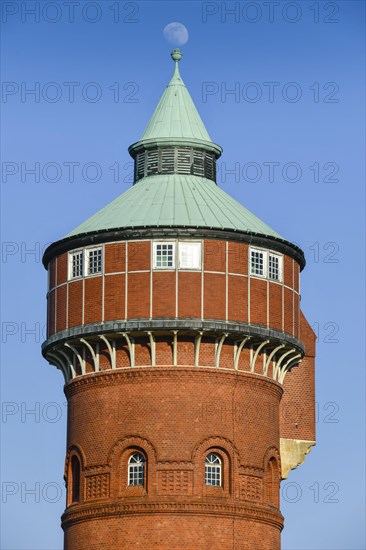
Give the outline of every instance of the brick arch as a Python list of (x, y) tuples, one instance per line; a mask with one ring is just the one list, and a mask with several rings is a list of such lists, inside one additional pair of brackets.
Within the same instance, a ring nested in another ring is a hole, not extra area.
[[(127, 436), (115, 444), (109, 453), (108, 462), (111, 468), (111, 496), (118, 499), (119, 498), (143, 497), (149, 494), (153, 494), (155, 490), (155, 485), (153, 482), (156, 476), (156, 465), (157, 459), (155, 447), (146, 439), (138, 436)], [(129, 486), (127, 477), (128, 473), (128, 462), (130, 455), (134, 452), (140, 452), (145, 456), (146, 460), (144, 475), (144, 485), (138, 486)]]
[(86, 456), (85, 453), (80, 445), (74, 444), (68, 448), (65, 461), (65, 474), (66, 472), (67, 466), (70, 459), (73, 454), (76, 454), (79, 458), (82, 469), (85, 469), (87, 466)]
[(111, 465), (117, 460), (118, 460), (125, 450), (129, 448), (133, 448), (137, 447), (144, 451), (148, 458), (150, 455), (156, 462), (157, 456), (156, 450), (152, 443), (148, 440), (139, 436), (130, 435), (125, 437), (122, 439), (117, 441), (110, 450), (108, 454), (108, 464)]
[(276, 459), (280, 467), (281, 463), (280, 453), (278, 449), (278, 448), (274, 446), (269, 446), (266, 450), (263, 456), (262, 462), (263, 464), (263, 469), (265, 469), (266, 465), (267, 464), (269, 459), (274, 458)]
[(194, 447), (192, 454), (192, 460), (194, 461), (196, 456), (206, 452), (206, 451), (212, 447), (221, 448), (230, 455), (230, 453), (233, 459), (235, 457), (240, 463), (239, 457), (239, 453), (232, 441), (226, 438), (219, 436), (212, 436), (203, 440)]
[[(67, 493), (67, 506), (83, 502), (84, 498), (84, 473), (86, 462), (85, 454), (79, 445), (72, 445), (67, 452), (64, 470), (64, 478), (66, 483)], [(79, 468), (77, 485), (78, 497), (76, 500), (72, 497), (75, 490), (75, 481), (74, 477), (75, 473), (73, 470), (73, 459), (75, 456), (78, 461), (78, 470)]]
[[(194, 481), (195, 494), (204, 497), (228, 497), (233, 493), (234, 485), (234, 471), (238, 470), (239, 462), (239, 454), (233, 443), (228, 439), (218, 436), (214, 436), (201, 441), (195, 448), (192, 454), (192, 458), (194, 465)], [(206, 486), (205, 481), (205, 459), (208, 453), (214, 453), (218, 454), (222, 462), (222, 486), (218, 487)]]
[(281, 476), (281, 468), (280, 453), (276, 447), (269, 447), (266, 451), (263, 458), (264, 477), (263, 480), (263, 501), (268, 505), (279, 508), (279, 491)]

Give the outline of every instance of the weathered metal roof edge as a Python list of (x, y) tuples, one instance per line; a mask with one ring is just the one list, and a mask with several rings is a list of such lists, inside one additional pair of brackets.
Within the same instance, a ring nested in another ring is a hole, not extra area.
[(92, 231), (66, 237), (49, 245), (45, 251), (42, 259), (44, 267), (47, 269), (48, 263), (53, 257), (60, 254), (79, 247), (121, 240), (168, 237), (191, 238), (205, 238), (217, 240), (221, 239), (246, 242), (260, 246), (270, 247), (273, 249), (286, 254), (294, 258), (299, 263), (301, 271), (305, 266), (306, 262), (304, 254), (300, 247), (286, 240), (270, 235), (265, 235), (261, 233), (249, 232), (242, 231), (229, 228), (212, 228), (203, 226), (194, 226), (182, 225), (184, 226), (171, 225), (165, 226), (161, 225), (156, 227), (146, 226), (134, 226)]
[(171, 318), (151, 319), (135, 318), (137, 319), (107, 321), (99, 323), (92, 323), (69, 328), (58, 332), (49, 337), (42, 345), (42, 352), (45, 356), (47, 351), (57, 344), (61, 343), (68, 340), (82, 336), (90, 336), (97, 335), (101, 333), (128, 332), (144, 332), (148, 330), (161, 330), (167, 332), (174, 330), (185, 330), (191, 332), (203, 331), (208, 334), (216, 332), (227, 332), (232, 336), (236, 334), (247, 334), (264, 338), (268, 337), (281, 343), (290, 344), (294, 345), (303, 355), (305, 352), (305, 344), (292, 335), (284, 331), (255, 324), (236, 321), (226, 321), (214, 319), (206, 319), (204, 320), (196, 318), (176, 319)]

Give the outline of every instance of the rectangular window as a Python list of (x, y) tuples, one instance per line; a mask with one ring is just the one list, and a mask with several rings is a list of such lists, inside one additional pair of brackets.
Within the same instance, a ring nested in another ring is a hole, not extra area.
[(179, 242), (179, 268), (184, 269), (201, 269), (201, 242)]
[(250, 259), (251, 257), (250, 270), (251, 274), (259, 276), (265, 276), (264, 271), (264, 253), (260, 251), (255, 250), (251, 250), (251, 254)]
[(71, 278), (83, 277), (83, 252), (82, 250), (77, 252), (72, 253), (71, 258)]
[(94, 249), (89, 249), (87, 250), (88, 258), (88, 275), (96, 274), (102, 272), (102, 248), (98, 248)]
[(206, 466), (205, 478), (206, 485), (213, 486), (220, 486), (221, 484), (221, 474), (220, 470), (221, 469), (216, 466)]
[(276, 280), (278, 281), (280, 278), (280, 273), (279, 260), (280, 260), (279, 256), (274, 255), (270, 253), (269, 252), (268, 259), (268, 275), (269, 279)]
[(283, 256), (271, 251), (254, 249), (250, 248), (250, 274), (259, 277), (268, 278), (266, 279), (282, 282), (282, 272)]
[(69, 267), (68, 278), (69, 280), (86, 276), (102, 273), (103, 269), (103, 259), (102, 246), (97, 248), (80, 250), (76, 251), (69, 252)]
[(158, 242), (154, 244), (154, 268), (163, 269), (175, 268), (174, 254), (175, 250), (175, 243), (164, 242)]
[(144, 485), (143, 484), (143, 466), (137, 465), (132, 465), (134, 466), (130, 466), (129, 473), (129, 485), (138, 486)]

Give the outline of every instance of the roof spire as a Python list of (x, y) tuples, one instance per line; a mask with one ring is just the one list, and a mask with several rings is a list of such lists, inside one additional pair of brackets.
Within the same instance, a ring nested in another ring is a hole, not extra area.
[(183, 55), (179, 48), (175, 48), (171, 53), (171, 57), (172, 59), (175, 63), (175, 67), (173, 75), (169, 85), (171, 85), (175, 83), (180, 83), (184, 85), (180, 75), (179, 70), (178, 64), (181, 59)]
[(178, 65), (183, 55), (179, 48), (174, 48), (170, 55), (175, 64), (174, 72), (171, 79), (164, 92), (154, 112), (139, 141), (131, 145), (129, 149), (130, 154), (134, 157), (136, 151), (146, 147), (157, 146), (176, 146), (178, 145), (195, 147), (208, 150), (213, 150), (217, 156), (220, 156), (222, 151), (221, 147), (213, 143), (199, 115), (192, 99), (180, 75)]

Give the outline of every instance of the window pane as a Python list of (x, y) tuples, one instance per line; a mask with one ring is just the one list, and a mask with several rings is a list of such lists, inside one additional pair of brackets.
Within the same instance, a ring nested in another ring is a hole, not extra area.
[(88, 270), (89, 268), (88, 274), (102, 273), (102, 250), (103, 249), (99, 248), (98, 249), (90, 250), (89, 253), (89, 261)]
[(174, 267), (174, 243), (157, 243), (155, 246), (155, 268), (165, 268)]
[(268, 274), (269, 278), (275, 280), (279, 280), (279, 258), (280, 257), (269, 254), (268, 269)]
[(264, 276), (264, 254), (261, 252), (253, 250), (251, 250), (251, 274)]
[(71, 474), (72, 478), (71, 495), (71, 502), (78, 502), (80, 497), (80, 464), (78, 458), (74, 455), (73, 454), (71, 461)]
[(72, 278), (81, 277), (83, 274), (83, 253), (81, 250), (80, 252), (74, 253), (72, 256)]
[(128, 471), (128, 485), (138, 486), (139, 485), (144, 485), (144, 472), (145, 460), (144, 456), (140, 453), (135, 453), (129, 458)]
[(187, 243), (179, 242), (179, 267), (183, 269), (201, 269), (201, 243)]
[(205, 463), (205, 481), (206, 485), (213, 486), (221, 486), (221, 460), (218, 455), (214, 453), (210, 453), (206, 458)]

